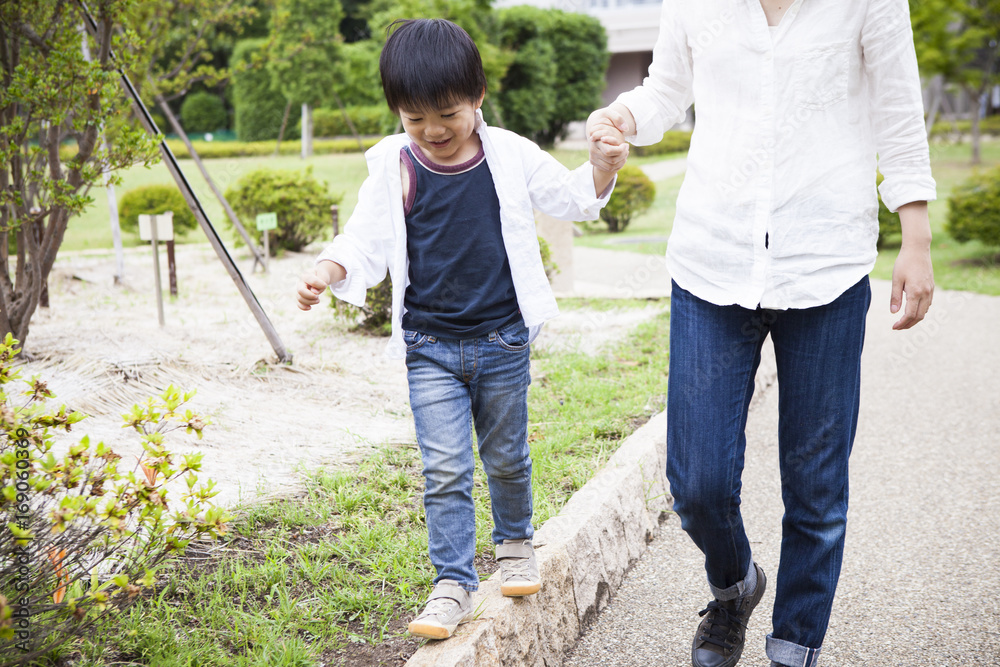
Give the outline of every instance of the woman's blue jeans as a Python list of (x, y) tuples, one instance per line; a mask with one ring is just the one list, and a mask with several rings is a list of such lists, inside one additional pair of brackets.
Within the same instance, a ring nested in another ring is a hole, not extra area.
[(460, 340), (439, 338), (411, 331), (404, 331), (410, 400), (425, 478), (424, 504), (429, 536), (429, 557), (438, 574), (433, 582), (451, 578), (468, 591), (477, 591), (479, 580), (475, 567), (475, 510), (472, 497), (474, 465), (472, 433), (474, 427), (480, 458), (487, 476), (494, 523), (492, 538), (496, 545), (507, 539), (529, 539), (533, 537), (532, 512), (531, 462), (527, 440), (527, 393), (530, 382), (529, 332), (519, 317), (517, 321), (477, 338)]
[(772, 310), (713, 305), (672, 284), (668, 402), (667, 473), (676, 511), (685, 530), (705, 556), (705, 565), (711, 590), (719, 599), (732, 599), (743, 592), (743, 582), (753, 562), (740, 511), (740, 490), (746, 443), (745, 428), (763, 341), (770, 334), (775, 350), (779, 392), (779, 459), (784, 510), (780, 561), (777, 577), (772, 632), (767, 639), (767, 656), (781, 664), (811, 664), (823, 642), (841, 567), (848, 503), (848, 461), (856, 430), (860, 391), (860, 362), (865, 332), (865, 319), (871, 298), (867, 276), (828, 305), (804, 309)]

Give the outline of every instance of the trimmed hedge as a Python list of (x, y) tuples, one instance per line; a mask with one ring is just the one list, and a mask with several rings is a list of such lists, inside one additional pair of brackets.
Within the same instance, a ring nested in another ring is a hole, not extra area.
[(187, 133), (202, 133), (228, 129), (229, 119), (223, 100), (219, 97), (208, 92), (201, 91), (190, 94), (184, 98), (180, 111), (180, 117), (182, 126)]
[[(274, 155), (275, 141), (243, 142), (235, 142), (192, 140), (192, 145), (202, 159), (210, 159), (264, 156)], [(313, 154), (334, 154), (359, 152), (357, 141), (351, 138), (313, 140)], [(178, 158), (189, 158), (190, 156), (183, 142), (178, 139), (167, 139), (167, 144)], [(286, 141), (281, 144), (279, 155), (298, 155), (302, 149), (298, 141)], [(77, 146), (68, 144), (60, 148), (60, 158), (65, 161), (70, 159), (77, 153)], [(383, 137), (366, 137), (361, 140), (366, 150), (376, 144)]]
[[(956, 130), (961, 135), (966, 136), (971, 135), (972, 129), (972, 122), (968, 119), (964, 119), (953, 122), (940, 120), (935, 122), (931, 129), (930, 138), (936, 138), (953, 136)], [(984, 136), (989, 136), (1000, 137), (1000, 115), (995, 115), (980, 119), (980, 133)]]
[[(360, 135), (383, 135), (392, 132), (396, 125), (397, 119), (395, 115), (391, 113), (386, 104), (369, 106), (349, 106), (345, 108)], [(321, 108), (313, 110), (313, 125), (315, 137), (335, 137), (352, 136), (351, 130), (339, 109), (330, 109)]]
[(660, 142), (647, 146), (635, 146), (631, 147), (631, 151), (637, 156), (658, 155), (677, 153), (682, 153), (689, 150), (692, 132), (688, 131), (673, 130), (665, 133)]
[(624, 231), (634, 216), (643, 213), (651, 207), (655, 196), (655, 185), (639, 167), (626, 165), (619, 171), (615, 187), (607, 204), (600, 212), (600, 219), (606, 223), (608, 231), (614, 233)]
[(1000, 246), (1000, 167), (991, 170), (977, 173), (964, 182), (954, 188), (948, 202), (949, 208), (945, 230), (956, 240), (963, 243), (972, 240), (978, 240), (988, 246)]
[(119, 203), (119, 220), (123, 229), (138, 234), (138, 215), (143, 214), (159, 214), (168, 211), (173, 211), (173, 223), (175, 235), (182, 234), (198, 227), (198, 223), (181, 193), (175, 185), (156, 184), (135, 188), (125, 193)]
[(225, 196), (234, 210), (244, 222), (251, 237), (259, 244), (263, 235), (252, 222), (258, 214), (272, 212), (277, 215), (278, 228), (269, 231), (269, 249), (272, 256), (277, 254), (279, 250), (299, 251), (325, 234), (331, 227), (330, 207), (341, 202), (341, 196), (329, 194), (326, 184), (313, 177), (311, 168), (301, 171), (264, 169), (254, 170), (240, 179), (234, 187), (226, 191)]

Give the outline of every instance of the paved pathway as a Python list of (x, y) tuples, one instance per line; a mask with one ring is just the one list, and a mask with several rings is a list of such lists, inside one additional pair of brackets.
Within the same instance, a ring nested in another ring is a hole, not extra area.
[[(890, 331), (889, 284), (875, 280), (863, 366), (862, 410), (851, 466), (851, 505), (843, 571), (821, 662), (822, 667), (1000, 666), (1000, 298), (938, 290), (928, 319), (909, 332)], [(690, 665), (690, 644), (700, 611), (708, 600), (700, 554), (672, 517), (567, 661), (565, 667), (669, 667)], [(755, 555), (771, 578), (767, 593), (750, 624), (747, 647), (740, 665), (768, 667), (762, 646), (768, 633), (780, 539), (781, 505), (777, 470), (776, 385), (759, 397), (750, 415), (743, 492), (744, 516)]]

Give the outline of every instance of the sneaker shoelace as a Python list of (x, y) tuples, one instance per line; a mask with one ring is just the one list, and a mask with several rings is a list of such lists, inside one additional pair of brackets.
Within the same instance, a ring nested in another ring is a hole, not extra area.
[(419, 618), (424, 618), (432, 616), (436, 616), (447, 617), (451, 612), (452, 608), (459, 604), (457, 601), (450, 598), (436, 598), (428, 603)]
[(508, 579), (519, 577), (527, 580), (531, 580), (530, 561), (528, 558), (505, 558), (503, 561), (504, 570)]
[(699, 612), (699, 616), (704, 616), (708, 613), (706, 633), (699, 636), (699, 640), (715, 645), (727, 650), (731, 649), (734, 645), (729, 640), (735, 626), (746, 628), (746, 624), (741, 615), (738, 611), (716, 600), (709, 603), (707, 608)]

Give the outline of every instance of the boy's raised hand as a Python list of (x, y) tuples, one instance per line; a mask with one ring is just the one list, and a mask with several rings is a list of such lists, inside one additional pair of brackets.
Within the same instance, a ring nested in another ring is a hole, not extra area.
[(319, 304), (320, 296), (327, 287), (344, 279), (346, 272), (342, 266), (334, 262), (328, 260), (319, 263), (312, 272), (307, 272), (301, 276), (296, 293), (298, 306), (301, 310), (308, 311), (313, 306)]

